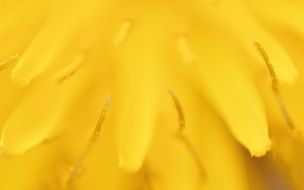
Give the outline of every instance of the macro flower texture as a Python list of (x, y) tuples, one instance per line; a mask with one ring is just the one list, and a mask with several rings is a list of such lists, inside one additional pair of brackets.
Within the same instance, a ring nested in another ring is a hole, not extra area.
[(304, 76), (304, 2), (300, 0), (150, 0), (143, 1), (134, 0), (0, 0), (0, 190), (7, 190), (228, 190), (304, 190)]

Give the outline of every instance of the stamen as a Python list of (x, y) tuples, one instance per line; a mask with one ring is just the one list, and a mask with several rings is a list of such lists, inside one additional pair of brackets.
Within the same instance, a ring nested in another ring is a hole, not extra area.
[(75, 75), (75, 74), (80, 68), (84, 62), (86, 57), (85, 54), (82, 53), (78, 55), (71, 61), (71, 63), (58, 73), (53, 77), (53, 81), (56, 83), (61, 83), (73, 76)]
[(19, 55), (13, 55), (11, 56), (5, 57), (0, 60), (0, 71), (1, 71), (16, 63), (16, 61), (19, 57)]
[(127, 19), (121, 26), (117, 34), (114, 39), (114, 43), (115, 47), (118, 47), (122, 45), (126, 40), (133, 24), (133, 21), (131, 19)]
[(179, 54), (181, 55), (184, 62), (190, 64), (195, 62), (196, 58), (196, 57), (193, 52), (192, 52), (190, 47), (189, 44), (188, 40), (185, 35), (180, 35), (177, 39), (177, 46)]
[(201, 162), (199, 156), (193, 147), (190, 141), (186, 135), (182, 132), (185, 130), (185, 119), (181, 104), (180, 103), (176, 95), (172, 90), (168, 90), (169, 93), (171, 97), (174, 102), (176, 109), (178, 113), (179, 121), (179, 127), (178, 136), (177, 136), (181, 142), (182, 141), (188, 151), (192, 156), (200, 171), (203, 178), (206, 178), (206, 173), (202, 163)]
[(111, 97), (109, 96), (108, 95), (105, 99), (103, 108), (99, 118), (95, 127), (94, 133), (93, 134), (88, 144), (85, 148), (81, 155), (72, 168), (71, 172), (68, 178), (66, 185), (69, 186), (72, 184), (76, 176), (78, 175), (80, 168), (89, 152), (99, 136), (100, 132), (101, 132), (101, 128), (103, 124), (111, 104)]
[(173, 100), (177, 110), (179, 121), (179, 131), (183, 132), (182, 131), (184, 130), (185, 126), (185, 119), (183, 111), (180, 103), (179, 102), (179, 101), (176, 95), (172, 90), (168, 90), (168, 92)]
[(296, 130), (296, 128), (289, 114), (283, 99), (281, 93), (281, 92), (279, 89), (277, 77), (272, 65), (271, 66), (270, 60), (266, 52), (262, 46), (259, 43), (255, 42), (254, 45), (257, 49), (263, 58), (265, 63), (266, 63), (267, 68), (272, 80), (272, 88), (281, 111), (286, 122), (290, 129), (295, 130)]

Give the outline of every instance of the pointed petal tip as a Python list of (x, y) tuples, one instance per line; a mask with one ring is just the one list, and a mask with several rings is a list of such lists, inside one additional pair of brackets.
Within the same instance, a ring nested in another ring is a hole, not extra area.
[(255, 147), (254, 149), (252, 148), (253, 149), (249, 149), (250, 155), (251, 153), (251, 157), (262, 157), (266, 155), (268, 151), (269, 152), (271, 150), (272, 144), (270, 140), (268, 142), (263, 145), (259, 147)]
[(141, 168), (142, 164), (142, 163), (143, 162), (139, 161), (133, 159), (129, 160), (124, 158), (121, 156), (119, 156), (119, 167), (125, 171), (129, 173), (135, 173)]

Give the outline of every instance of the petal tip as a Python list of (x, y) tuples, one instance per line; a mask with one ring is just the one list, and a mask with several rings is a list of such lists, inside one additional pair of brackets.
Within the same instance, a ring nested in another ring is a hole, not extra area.
[(266, 155), (266, 153), (270, 151), (272, 146), (272, 144), (270, 140), (268, 142), (263, 145), (263, 146), (258, 148), (258, 147), (254, 149), (249, 150), (250, 153), (252, 157), (261, 157)]
[(119, 167), (124, 170), (128, 172), (129, 173), (134, 173), (138, 171), (141, 167), (142, 166), (142, 162), (134, 160), (135, 159), (129, 160), (129, 161), (121, 156), (119, 156)]

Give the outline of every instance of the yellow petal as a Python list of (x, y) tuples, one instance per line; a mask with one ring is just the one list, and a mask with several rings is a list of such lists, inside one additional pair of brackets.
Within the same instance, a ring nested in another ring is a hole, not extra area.
[[(257, 60), (263, 64), (259, 56), (256, 51), (252, 45), (255, 42), (262, 44), (269, 56), (272, 61), (273, 66), (278, 76), (278, 79), (282, 82), (292, 83), (298, 75), (298, 73), (294, 66), (290, 57), (286, 51), (271, 34), (266, 31), (253, 15), (250, 14), (250, 12), (244, 3), (240, 0), (233, 0), (226, 2), (222, 2), (217, 5), (213, 5), (202, 1), (197, 6), (201, 12), (205, 12), (205, 14), (202, 14), (202, 19), (207, 19), (207, 25), (214, 25), (218, 27), (217, 30), (225, 31), (225, 34), (231, 34), (230, 38), (231, 38), (236, 42), (241, 44), (244, 49), (248, 53), (256, 60), (254, 63), (255, 65)], [(212, 19), (212, 23), (208, 22)]]
[(6, 190), (12, 190), (10, 189), (19, 190), (27, 190), (43, 188), (46, 189), (43, 185), (45, 180), (54, 177), (54, 170), (52, 167), (58, 158), (55, 157), (57, 151), (54, 146), (39, 146), (37, 149), (25, 155), (18, 157), (1, 157), (0, 162), (0, 167), (1, 171), (6, 174), (1, 176), (0, 183), (1, 189)]
[[(22, 53), (38, 30), (42, 23), (45, 17), (48, 12), (49, 1), (42, 2), (35, 0), (31, 0), (26, 2), (17, 2), (13, 1), (7, 5), (2, 7), (2, 1), (1, 3), (1, 7), (4, 10), (1, 10), (0, 23), (0, 39), (2, 46), (0, 47), (0, 51), (1, 57), (10, 56)], [(33, 3), (37, 6), (32, 6)]]
[[(99, 24), (99, 15), (106, 16), (102, 14), (105, 9), (107, 1), (102, 1), (90, 0), (85, 3), (78, 2), (73, 4), (69, 1), (60, 1), (55, 4), (48, 15), (43, 26), (42, 26), (37, 34), (33, 39), (24, 53), (21, 57), (16, 67), (13, 69), (12, 76), (17, 82), (24, 85), (28, 84), (31, 80), (44, 72), (48, 69), (55, 67), (55, 65), (62, 65), (74, 56), (80, 51), (91, 51), (91, 46), (87, 47), (88, 44), (93, 41), (98, 39), (98, 36), (94, 35), (88, 37), (84, 31), (90, 31), (92, 25)], [(50, 36), (52, 36), (52, 40), (50, 40)]]
[(152, 14), (134, 21), (136, 24), (131, 30), (126, 42), (125, 46), (119, 47), (121, 52), (116, 64), (117, 88), (114, 106), (116, 116), (115, 118), (117, 146), (121, 166), (131, 171), (135, 171), (139, 169), (141, 165), (152, 138), (155, 125), (156, 115), (158, 111), (159, 97), (162, 89), (161, 78), (161, 64), (162, 64), (160, 47), (162, 47), (161, 40), (164, 38), (158, 33), (157, 22), (162, 22)]
[[(237, 140), (247, 148), (253, 156), (262, 156), (270, 149), (271, 143), (268, 134), (267, 120), (262, 100), (256, 87), (253, 74), (245, 63), (253, 60), (240, 50), (240, 46), (234, 45), (233, 39), (231, 39), (213, 31), (205, 31), (199, 31), (197, 34), (191, 31), (189, 35), (189, 43), (192, 51), (197, 58), (193, 64), (188, 65), (191, 69), (191, 75), (195, 74), (200, 82), (199, 87), (202, 93), (215, 108), (227, 124), (230, 130)], [(223, 44), (224, 39), (227, 43)]]
[(208, 104), (204, 102), (197, 92), (190, 90), (186, 83), (180, 82), (172, 88), (176, 90), (175, 92), (179, 99), (185, 115), (185, 135), (188, 137), (194, 151), (196, 151), (198, 157), (206, 174), (206, 178), (200, 178), (200, 183), (198, 184), (203, 189), (213, 190), (224, 189), (244, 190), (249, 189), (247, 181), (246, 166), (243, 156), (243, 152), (240, 146), (233, 139), (229, 132), (225, 129), (224, 124)]
[(24, 98), (7, 119), (4, 126), (1, 137), (2, 151), (8, 154), (21, 154), (50, 137), (56, 132), (64, 129), (66, 126), (58, 130), (58, 126), (63, 127), (59, 124), (65, 121), (65, 115), (74, 108), (76, 101), (86, 90), (90, 81), (90, 67), (86, 68), (84, 67), (80, 72), (76, 74), (73, 79), (59, 84), (48, 80), (50, 79), (42, 79), (40, 82), (34, 83), (29, 87), (31, 88), (27, 93)]
[(9, 115), (14, 109), (22, 99), (22, 97), (27, 89), (26, 87), (23, 88), (13, 83), (13, 82), (10, 77), (10, 69), (6, 67), (6, 70), (4, 70), (0, 71), (0, 91), (2, 92), (0, 96), (0, 108), (1, 106), (0, 113), (0, 120), (1, 130), (4, 123)]

